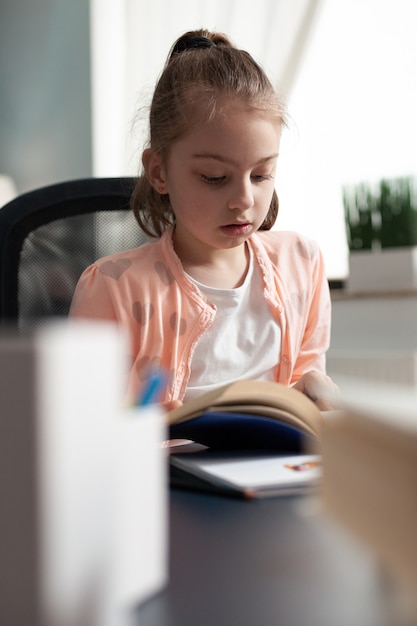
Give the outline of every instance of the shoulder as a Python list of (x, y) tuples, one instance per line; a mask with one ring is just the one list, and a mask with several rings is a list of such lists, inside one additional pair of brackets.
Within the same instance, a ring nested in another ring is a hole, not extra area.
[(144, 244), (138, 247), (99, 258), (83, 272), (80, 282), (86, 286), (95, 283), (97, 289), (103, 289), (113, 293), (124, 294), (130, 298), (134, 294), (156, 292), (163, 293), (177, 289), (178, 285), (185, 281), (184, 273), (179, 260), (174, 251), (172, 243), (172, 238), (167, 231), (161, 238)]
[(255, 248), (263, 248), (269, 256), (273, 255), (274, 260), (278, 258), (286, 258), (290, 257), (294, 262), (299, 261), (306, 261), (313, 262), (321, 258), (321, 252), (318, 243), (314, 240), (304, 235), (294, 231), (287, 231), (272, 230), (268, 231), (259, 231), (251, 238)]
[(85, 270), (84, 274), (100, 276), (106, 280), (113, 280), (128, 279), (133, 276), (137, 278), (137, 270), (146, 275), (150, 268), (154, 268), (163, 258), (162, 244), (160, 239), (143, 244), (138, 247), (121, 251), (119, 252), (104, 256), (98, 259)]
[(160, 239), (156, 241), (143, 244), (142, 246), (105, 256), (98, 259), (84, 270), (79, 279), (75, 290), (71, 307), (71, 315), (114, 319), (117, 315), (118, 308), (130, 301), (131, 294), (135, 293), (138, 297), (140, 291), (152, 284), (151, 268), (157, 267), (157, 259), (163, 256), (158, 252)]
[(98, 268), (104, 268), (113, 264), (121, 265), (123, 263), (127, 265), (144, 262), (151, 257), (154, 258), (155, 254), (160, 254), (160, 240), (156, 240), (154, 241), (145, 243), (138, 247), (121, 251), (101, 257), (95, 261), (92, 265)]
[[(78, 282), (78, 288), (82, 286), (91, 290), (93, 285), (98, 289), (100, 285), (104, 288), (105, 284), (109, 288), (120, 285), (126, 281), (130, 281), (132, 277), (138, 277), (138, 267), (142, 268), (140, 272), (146, 274), (146, 270), (152, 260), (161, 256), (157, 251), (159, 242), (159, 241), (146, 243), (141, 246), (104, 256), (96, 260), (83, 271)], [(156, 248), (156, 254), (153, 252)]]

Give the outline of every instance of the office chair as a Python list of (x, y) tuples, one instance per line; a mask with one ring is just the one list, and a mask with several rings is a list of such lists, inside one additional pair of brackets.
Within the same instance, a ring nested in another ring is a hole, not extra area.
[(20, 195), (0, 209), (0, 326), (17, 329), (22, 333), (33, 333), (40, 329), (49, 318), (67, 316), (77, 281), (82, 271), (96, 259), (120, 250), (136, 247), (149, 239), (141, 230), (130, 209), (130, 198), (135, 182), (135, 178), (92, 178), (64, 182), (45, 187)]

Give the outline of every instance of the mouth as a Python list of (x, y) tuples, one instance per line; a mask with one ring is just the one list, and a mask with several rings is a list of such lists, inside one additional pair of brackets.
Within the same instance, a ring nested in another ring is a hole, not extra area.
[(246, 236), (251, 233), (252, 229), (252, 224), (247, 222), (243, 223), (236, 223), (225, 225), (221, 227), (221, 231), (225, 234), (230, 237), (239, 237)]

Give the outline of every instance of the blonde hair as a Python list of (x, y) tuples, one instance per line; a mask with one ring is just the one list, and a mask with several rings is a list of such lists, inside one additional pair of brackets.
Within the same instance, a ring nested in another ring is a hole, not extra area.
[[(187, 32), (176, 41), (172, 47), (162, 73), (158, 81), (153, 95), (150, 112), (150, 133), (149, 146), (164, 159), (171, 145), (188, 131), (193, 125), (202, 119), (209, 121), (216, 118), (225, 99), (238, 99), (250, 108), (263, 111), (275, 118), (278, 124), (286, 125), (285, 108), (264, 71), (246, 51), (236, 48), (226, 35), (202, 29)], [(138, 180), (132, 195), (131, 203), (134, 214), (141, 228), (150, 236), (159, 237), (175, 220), (168, 194), (157, 193), (143, 172)], [(278, 213), (278, 198), (275, 190), (268, 213), (260, 229), (267, 230), (273, 226)]]

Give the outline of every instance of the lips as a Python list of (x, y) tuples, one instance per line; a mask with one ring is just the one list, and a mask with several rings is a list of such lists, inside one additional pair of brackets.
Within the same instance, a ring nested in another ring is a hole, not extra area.
[(232, 224), (229, 224), (221, 227), (222, 232), (228, 236), (233, 237), (239, 237), (246, 236), (250, 233), (252, 229), (252, 225), (249, 223), (236, 223)]

